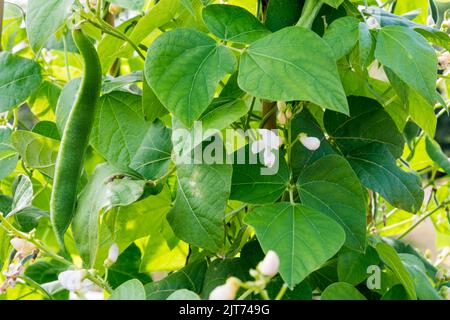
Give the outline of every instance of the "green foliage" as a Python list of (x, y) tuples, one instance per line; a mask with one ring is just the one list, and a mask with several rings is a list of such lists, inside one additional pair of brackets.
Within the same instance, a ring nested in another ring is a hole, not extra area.
[[(83, 300), (98, 294), (109, 300), (195, 300), (211, 298), (309, 300), (444, 300), (448, 279), (445, 251), (450, 245), (450, 165), (446, 127), (450, 69), (448, 13), (433, 1), (385, 1), (382, 7), (377, 1), (337, 0), (229, 0), (224, 4), (219, 0), (99, 1), (99, 7), (76, 0), (29, 0), (26, 10), (6, 2), (0, 39), (0, 235), (0, 299), (67, 299), (76, 295)], [(16, 253), (19, 237), (30, 242)], [(21, 265), (17, 281), (9, 271)], [(437, 258), (427, 256), (424, 247), (438, 253)], [(419, 226), (433, 230), (421, 235)]]

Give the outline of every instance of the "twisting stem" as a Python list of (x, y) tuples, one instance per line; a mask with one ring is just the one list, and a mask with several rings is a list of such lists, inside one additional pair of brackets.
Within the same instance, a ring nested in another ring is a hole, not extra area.
[(306, 0), (306, 1), (303, 8), (301, 17), (300, 18), (296, 25), (310, 29), (321, 8), (323, 4), (323, 1), (319, 0)]

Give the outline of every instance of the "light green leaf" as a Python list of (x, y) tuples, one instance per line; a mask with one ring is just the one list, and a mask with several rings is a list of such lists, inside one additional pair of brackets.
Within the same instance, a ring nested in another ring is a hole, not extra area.
[(312, 102), (324, 108), (334, 110), (348, 114), (348, 106), (338, 72), (334, 56), (326, 42), (310, 30), (299, 27), (287, 27), (252, 43), (243, 53), (241, 57), (238, 81), (240, 88), (257, 97), (275, 101), (303, 100)]
[(339, 155), (329, 155), (323, 157), (304, 169), (298, 180), (297, 185), (301, 202), (305, 205), (326, 214), (340, 224), (346, 233), (346, 247), (357, 251), (364, 252), (366, 247), (366, 209), (364, 193), (358, 178), (347, 161)]
[(201, 300), (199, 296), (195, 293), (189, 290), (184, 289), (180, 289), (172, 293), (166, 300), (179, 300), (188, 301), (197, 300)]
[(76, 245), (85, 265), (90, 266), (94, 265), (99, 243), (99, 229), (100, 213), (108, 211), (116, 207), (129, 205), (138, 200), (144, 192), (145, 181), (140, 181), (132, 180), (119, 170), (105, 164), (102, 164), (97, 167), (93, 175), (86, 186), (80, 194), (76, 210), (72, 224), (72, 230)]
[(130, 93), (120, 92), (113, 92), (101, 97), (99, 103), (97, 112), (90, 140), (93, 147), (106, 159), (112, 163), (124, 166), (129, 165), (133, 157), (140, 146), (147, 131), (149, 126), (145, 121), (142, 113), (141, 104), (141, 97)]
[(437, 59), (435, 51), (425, 38), (412, 30), (408, 28), (399, 26), (387, 26), (380, 30), (377, 37), (377, 44), (375, 52), (375, 56), (381, 63), (389, 68), (406, 83), (420, 94), (433, 106), (436, 100), (436, 95)]
[(347, 55), (353, 48), (356, 44), (358, 40), (359, 34), (359, 20), (353, 17), (344, 17), (333, 21), (327, 29), (323, 37), (324, 40), (330, 45), (333, 50), (336, 60), (338, 60)]
[(81, 82), (81, 78), (75, 78), (66, 84), (62, 90), (58, 100), (55, 114), (56, 118), (56, 124), (61, 135), (64, 131), (65, 126), (73, 106), (76, 100), (77, 95)]
[(302, 205), (294, 205), (287, 203), (279, 203), (258, 208), (247, 215), (246, 222), (255, 228), (256, 235), (264, 251), (274, 250), (280, 258), (280, 274), (291, 289), (315, 270), (319, 268), (341, 248), (345, 241), (345, 233), (338, 223), (325, 215)]
[(373, 38), (370, 32), (369, 28), (366, 23), (360, 22), (359, 25), (359, 62), (362, 68), (363, 68), (367, 67), (370, 62), (370, 58), (372, 54), (372, 51), (374, 43)]
[(207, 131), (211, 129), (221, 130), (227, 128), (231, 124), (247, 114), (249, 108), (243, 100), (239, 99), (218, 98), (213, 100), (211, 104), (201, 117), (199, 119), (202, 123), (203, 130)]
[(378, 243), (375, 248), (381, 259), (394, 273), (398, 279), (402, 283), (408, 294), (411, 299), (416, 300), (417, 298), (413, 280), (411, 276), (403, 264), (398, 254), (392, 247), (385, 243)]
[(367, 300), (364, 295), (361, 294), (355, 287), (350, 284), (343, 282), (338, 282), (332, 284), (326, 288), (323, 292), (321, 296), (321, 300)]
[(262, 170), (266, 167), (259, 162), (255, 164), (251, 164), (251, 162), (246, 160), (244, 164), (240, 164), (239, 155), (243, 155), (246, 157), (251, 154), (249, 144), (234, 153), (235, 162), (233, 165), (233, 175), (230, 199), (237, 200), (248, 203), (259, 204), (273, 203), (286, 191), (289, 184), (289, 170), (286, 162), (283, 156), (277, 155), (275, 163), (279, 163), (279, 167), (274, 174), (263, 174)]
[(138, 279), (133, 279), (126, 282), (121, 285), (113, 292), (109, 298), (109, 300), (146, 300), (146, 296), (144, 286)]
[(59, 141), (45, 137), (29, 131), (17, 130), (12, 135), (12, 141), (14, 146), (27, 167), (30, 168), (36, 169), (49, 177), (53, 177), (54, 170), (59, 146)]
[(232, 42), (249, 44), (271, 33), (258, 19), (245, 9), (237, 6), (216, 4), (212, 4), (203, 9), (202, 16), (209, 30), (216, 36), (223, 40)]
[(224, 224), (223, 220), (227, 202), (230, 193), (232, 170), (232, 166), (223, 164), (202, 165), (186, 165), (177, 166), (178, 182), (177, 197), (173, 206), (167, 218), (176, 236), (190, 244), (203, 248), (212, 252), (217, 252), (223, 248), (224, 242)]
[(427, 136), (426, 141), (426, 149), (427, 153), (433, 161), (437, 164), (448, 174), (450, 174), (450, 160), (447, 156), (442, 150), (439, 144), (438, 143)]
[(33, 198), (33, 188), (32, 183), (29, 177), (25, 175), (21, 174), (15, 178), (13, 185), (13, 196), (11, 208), (12, 209), (8, 216), (14, 215), (16, 213), (22, 210), (31, 206)]
[(18, 159), (18, 154), (14, 148), (12, 141), (12, 129), (5, 126), (1, 126), (0, 129), (0, 181), (4, 179), (15, 170)]
[(33, 92), (39, 88), (42, 80), (40, 68), (39, 64), (32, 60), (17, 56), (7, 52), (0, 52), (0, 70), (2, 70), (0, 74), (0, 112), (6, 112), (16, 107), (27, 99)]
[(134, 154), (131, 160), (130, 167), (135, 170), (149, 180), (154, 180), (162, 176), (167, 172), (171, 158), (172, 145), (171, 140), (171, 130), (165, 126), (161, 121), (155, 121), (149, 128), (140, 145)]
[(26, 28), (31, 47), (34, 52), (38, 52), (46, 43), (49, 39), (64, 23), (70, 13), (70, 9), (74, 1), (72, 0), (29, 0), (27, 7), (27, 15)]
[(434, 104), (430, 105), (425, 99), (416, 92), (410, 90), (409, 98), (409, 102), (408, 107), (410, 116), (428, 135), (433, 136), (435, 135), (437, 126), (437, 118), (434, 111)]
[(216, 43), (213, 39), (203, 33), (190, 29), (178, 28), (163, 34), (154, 41), (149, 49), (145, 67), (145, 76), (150, 86), (164, 106), (170, 111), (186, 126), (191, 127), (194, 121), (198, 119), (207, 108), (213, 99), (216, 88), (220, 81), (228, 74), (232, 74), (236, 67), (236, 59), (232, 52), (224, 46)]

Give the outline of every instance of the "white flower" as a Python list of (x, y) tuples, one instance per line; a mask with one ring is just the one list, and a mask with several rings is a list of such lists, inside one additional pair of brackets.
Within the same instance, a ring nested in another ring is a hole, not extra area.
[(430, 14), (427, 18), (427, 26), (434, 27), (436, 23), (435, 22), (432, 16)]
[(367, 17), (366, 23), (370, 30), (371, 29), (375, 29), (380, 28), (380, 25), (378, 21), (375, 17), (369, 17), (368, 19)]
[(81, 290), (86, 283), (84, 281), (87, 274), (87, 270), (69, 270), (63, 272), (59, 274), (58, 279), (62, 287), (72, 292)]
[(115, 263), (117, 261), (119, 254), (120, 250), (116, 243), (112, 244), (109, 250), (107, 259), (104, 262), (105, 266), (109, 267)]
[(36, 246), (33, 244), (23, 239), (19, 238), (12, 238), (10, 242), (12, 246), (17, 252), (20, 256), (24, 257), (30, 254), (35, 250), (36, 250)]
[(311, 151), (314, 151), (320, 148), (321, 143), (319, 139), (315, 137), (309, 137), (304, 133), (303, 133), (299, 135), (299, 139), (301, 143), (302, 143), (304, 147)]
[(260, 273), (266, 276), (272, 277), (276, 275), (279, 271), (280, 262), (279, 257), (276, 252), (275, 252), (271, 250), (269, 251), (268, 251), (264, 259), (258, 264), (257, 269)]
[(278, 150), (282, 143), (282, 139), (277, 134), (270, 130), (264, 129), (259, 129), (258, 132), (260, 133), (261, 139), (253, 142), (251, 146), (251, 150), (254, 155), (258, 153), (263, 152), (263, 162), (266, 167), (271, 168), (274, 166), (276, 159), (276, 153), (272, 150)]
[(227, 280), (225, 284), (217, 287), (213, 290), (211, 292), (209, 296), (209, 300), (233, 300), (235, 297), (240, 285), (240, 281), (237, 279), (233, 277), (232, 277)]

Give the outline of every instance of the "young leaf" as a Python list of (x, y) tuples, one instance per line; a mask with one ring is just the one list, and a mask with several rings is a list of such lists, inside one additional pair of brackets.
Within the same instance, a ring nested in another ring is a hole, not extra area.
[(17, 164), (18, 158), (18, 154), (14, 148), (12, 143), (12, 139), (11, 137), (12, 133), (12, 129), (2, 126), (0, 129), (0, 181), (10, 175), (15, 169)]
[(0, 105), (0, 112), (6, 112), (16, 107), (27, 99), (33, 92), (39, 88), (42, 78), (39, 64), (35, 61), (17, 56), (7, 52), (0, 52), (0, 70), (2, 70), (0, 74), (0, 88), (1, 92)]
[(138, 279), (133, 279), (126, 282), (121, 285), (113, 292), (109, 298), (109, 300), (146, 300), (146, 296), (144, 286)]
[(384, 65), (388, 67), (394, 72), (406, 83), (420, 94), (432, 105), (434, 105), (436, 98), (435, 92), (436, 88), (437, 66), (437, 59), (435, 51), (425, 38), (408, 28), (397, 26), (387, 26), (380, 30), (377, 37), (377, 44), (375, 52), (375, 57)]
[(216, 164), (208, 165), (204, 164), (194, 165), (187, 164), (177, 166), (178, 182), (177, 197), (172, 209), (169, 213), (167, 218), (176, 236), (190, 244), (203, 248), (212, 252), (217, 252), (223, 248), (224, 242), (224, 227), (223, 220), (227, 202), (230, 192), (231, 184), (232, 166), (224, 164)]
[(360, 293), (355, 287), (347, 283), (343, 282), (337, 282), (327, 287), (324, 291), (321, 296), (321, 300), (367, 300), (365, 296)]
[(313, 32), (307, 29), (299, 27), (288, 27), (267, 36), (251, 44), (242, 54), (240, 64), (238, 82), (241, 89), (255, 96), (269, 100), (280, 101), (303, 100), (312, 102), (324, 108), (333, 110), (348, 114), (348, 106), (338, 72), (334, 56), (326, 42)]
[(346, 239), (345, 246), (356, 251), (364, 252), (366, 247), (366, 208), (363, 190), (357, 176), (353, 171), (351, 167), (345, 159), (337, 155), (329, 155), (323, 157), (304, 169), (298, 180), (297, 185), (301, 202), (305, 205), (326, 214), (340, 224), (346, 233)]
[(228, 5), (212, 4), (203, 9), (203, 18), (209, 30), (218, 37), (223, 40), (232, 42), (248, 44), (253, 42), (271, 33), (258, 19), (249, 12), (243, 8), (238, 6)]
[(49, 177), (53, 177), (54, 170), (59, 146), (59, 141), (45, 137), (29, 131), (17, 130), (12, 135), (12, 141), (14, 146), (27, 167), (36, 169)]
[(213, 99), (216, 88), (219, 83), (227, 74), (231, 74), (236, 68), (236, 59), (233, 53), (223, 45), (217, 43), (204, 33), (191, 29), (178, 28), (163, 34), (154, 41), (149, 49), (145, 67), (145, 76), (150, 86), (164, 106), (170, 111), (186, 126), (191, 127), (193, 123), (207, 108)]
[(278, 203), (273, 205), (265, 206), (256, 209), (247, 216), (246, 222), (255, 228), (256, 234), (264, 252), (271, 250), (275, 251), (280, 258), (280, 274), (291, 289), (299, 283), (315, 270), (321, 266), (337, 252), (345, 242), (345, 233), (338, 223), (325, 215), (320, 213), (313, 209), (300, 205), (294, 205), (287, 203)]

